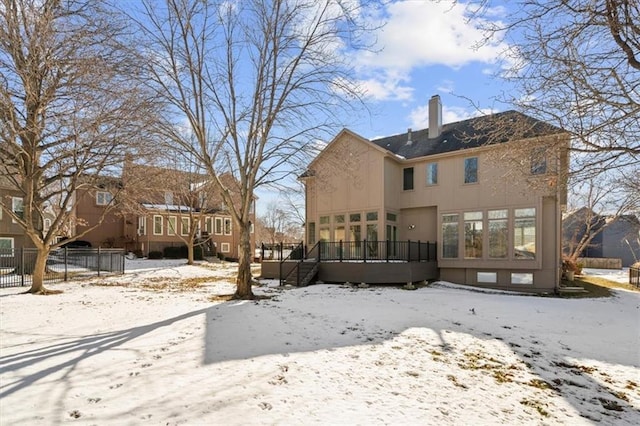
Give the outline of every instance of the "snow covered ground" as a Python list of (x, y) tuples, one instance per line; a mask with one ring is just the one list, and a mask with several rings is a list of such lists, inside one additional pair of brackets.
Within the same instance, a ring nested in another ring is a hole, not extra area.
[(65, 292), (55, 296), (18, 295), (22, 288), (0, 289), (0, 425), (60, 424), (68, 423), (92, 425), (261, 424), (423, 424), (444, 425), (475, 424), (597, 424), (640, 425), (640, 293), (619, 291), (609, 299), (565, 299), (473, 292), (458, 286), (437, 285), (412, 291), (391, 287), (354, 288), (340, 285), (319, 285), (298, 289), (281, 289), (271, 280), (254, 290), (270, 300), (218, 302), (212, 296), (233, 292), (234, 264), (187, 266), (181, 261), (127, 261), (127, 275), (50, 285)]

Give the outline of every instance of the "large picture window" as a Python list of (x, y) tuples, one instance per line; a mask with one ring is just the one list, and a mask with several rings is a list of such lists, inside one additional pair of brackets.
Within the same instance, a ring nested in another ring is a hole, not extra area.
[(443, 238), (442, 245), (442, 258), (458, 258), (459, 254), (459, 214), (446, 214), (442, 216), (442, 234)]
[(489, 250), (489, 258), (506, 258), (508, 255), (508, 210), (504, 209), (505, 210), (490, 210), (488, 213)]
[(464, 182), (465, 184), (478, 182), (478, 157), (471, 157), (464, 160)]
[(464, 258), (482, 258), (483, 240), (483, 212), (464, 212), (465, 251)]
[(514, 209), (514, 256), (519, 259), (535, 259), (536, 255), (536, 212), (535, 208)]

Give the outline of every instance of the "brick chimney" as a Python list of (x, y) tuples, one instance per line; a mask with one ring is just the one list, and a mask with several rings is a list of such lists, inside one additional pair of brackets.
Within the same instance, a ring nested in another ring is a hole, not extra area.
[(435, 95), (430, 98), (428, 107), (429, 121), (429, 138), (435, 138), (439, 136), (441, 132), (442, 126), (442, 106), (441, 101), (439, 95)]

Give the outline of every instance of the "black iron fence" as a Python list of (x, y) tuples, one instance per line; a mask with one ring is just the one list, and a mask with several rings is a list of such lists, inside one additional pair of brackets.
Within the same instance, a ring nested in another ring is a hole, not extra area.
[(435, 242), (407, 241), (373, 241), (361, 240), (363, 241), (347, 242), (341, 241), (335, 242), (322, 241), (319, 246), (318, 255), (321, 261), (334, 261), (343, 262), (347, 261), (376, 262), (412, 262), (433, 261), (437, 261), (437, 248)]
[(640, 267), (631, 266), (629, 270), (629, 282), (630, 284), (640, 288)]
[[(103, 273), (124, 273), (124, 257), (125, 253), (123, 249), (62, 248), (51, 252), (47, 260), (44, 278), (45, 282), (65, 281), (78, 276), (99, 276)], [(18, 248), (14, 249), (0, 249), (0, 288), (31, 285), (33, 269), (36, 261), (37, 249), (33, 248)]]
[(302, 259), (304, 256), (304, 248), (302, 243), (280, 243), (270, 244), (262, 243), (260, 249), (260, 260), (279, 260), (281, 261), (285, 259)]

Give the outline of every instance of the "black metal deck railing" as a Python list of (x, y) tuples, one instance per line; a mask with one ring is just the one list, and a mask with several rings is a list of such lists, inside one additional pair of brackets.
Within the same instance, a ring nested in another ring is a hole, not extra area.
[(437, 246), (435, 242), (407, 241), (371, 241), (364, 240), (360, 241), (340, 241), (336, 242), (322, 241), (319, 246), (318, 255), (321, 261), (329, 261), (346, 262), (350, 261), (369, 262), (421, 262), (436, 261), (437, 257)]

